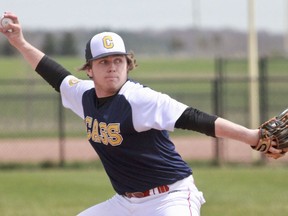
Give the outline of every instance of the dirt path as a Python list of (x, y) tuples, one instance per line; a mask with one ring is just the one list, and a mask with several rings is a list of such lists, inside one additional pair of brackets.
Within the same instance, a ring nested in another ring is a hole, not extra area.
[[(60, 157), (59, 139), (0, 139), (0, 162), (30, 162), (53, 161), (58, 161)], [(172, 137), (177, 150), (185, 160), (210, 160), (214, 158), (215, 154), (215, 139), (204, 136), (194, 137), (196, 136), (185, 136), (183, 137)], [(99, 159), (90, 145), (85, 138), (70, 138), (65, 140), (64, 147), (65, 152), (64, 155), (66, 161), (89, 161)], [(260, 155), (256, 152), (252, 151), (250, 147), (241, 143), (229, 141), (221, 144), (221, 155), (225, 161), (234, 162), (241, 162), (248, 163), (252, 162), (254, 158)], [(277, 162), (288, 162), (288, 158), (287, 156), (277, 160)], [(269, 163), (276, 163), (275, 160), (269, 160)]]

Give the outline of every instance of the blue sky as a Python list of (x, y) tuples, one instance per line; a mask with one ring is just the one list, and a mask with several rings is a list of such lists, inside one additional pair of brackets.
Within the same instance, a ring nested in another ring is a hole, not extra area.
[[(144, 0), (80, 0), (71, 0), (67, 1), (61, 0), (1, 0), (0, 8), (0, 12), (11, 11), (18, 15), (24, 29), (67, 29), (83, 27), (96, 29), (94, 28), (108, 27), (114, 30), (123, 29), (133, 30), (152, 29), (159, 29), (176, 28), (181, 29), (194, 26), (196, 24), (200, 27), (205, 28), (222, 29), (227, 28), (245, 31), (247, 30), (247, 0)], [(286, 33), (288, 28), (288, 0), (255, 0), (255, 24), (258, 30), (263, 30), (275, 33)]]

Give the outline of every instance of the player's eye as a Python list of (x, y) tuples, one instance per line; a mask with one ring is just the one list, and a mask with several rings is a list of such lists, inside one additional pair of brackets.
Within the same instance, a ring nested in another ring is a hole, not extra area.
[(120, 58), (116, 58), (114, 62), (116, 64), (120, 64), (122, 61), (122, 59)]
[(104, 65), (108, 63), (107, 62), (106, 60), (103, 60), (99, 61), (99, 65), (100, 64)]

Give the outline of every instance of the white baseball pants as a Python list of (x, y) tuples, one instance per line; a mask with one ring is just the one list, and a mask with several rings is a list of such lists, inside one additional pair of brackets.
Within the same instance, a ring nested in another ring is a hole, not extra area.
[(194, 183), (194, 180), (192, 176), (190, 176), (173, 184), (169, 185), (169, 191), (164, 193), (149, 196), (141, 198), (128, 198), (124, 196), (117, 194), (110, 199), (106, 201), (91, 207), (80, 213), (78, 216), (173, 216), (177, 215), (186, 216), (200, 216), (200, 211), (201, 205), (205, 203), (205, 200), (202, 193), (197, 188)]

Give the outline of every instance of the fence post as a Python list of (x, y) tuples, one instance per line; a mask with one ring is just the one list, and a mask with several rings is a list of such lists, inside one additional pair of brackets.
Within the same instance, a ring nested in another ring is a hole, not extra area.
[(62, 105), (61, 96), (59, 93), (59, 98), (58, 102), (59, 106), (58, 107), (58, 119), (59, 141), (59, 166), (62, 167), (64, 166), (65, 160), (65, 120), (64, 111), (64, 107)]
[[(215, 59), (215, 71), (216, 75), (214, 81), (214, 88), (212, 89), (213, 93), (212, 96), (214, 100), (214, 113), (219, 116), (223, 116), (223, 78), (224, 62), (222, 58), (219, 58)], [(215, 141), (215, 161), (216, 165), (221, 166), (223, 162), (222, 148), (223, 140), (220, 138), (216, 138)]]
[(267, 58), (263, 57), (259, 60), (259, 81), (260, 103), (260, 121), (263, 122), (267, 120), (269, 116), (269, 111), (268, 104), (269, 106), (268, 98), (269, 100), (268, 93), (268, 62)]
[[(260, 119), (260, 123), (262, 123), (266, 121), (269, 117), (269, 107), (268, 109), (269, 104), (268, 99), (269, 99), (268, 94), (268, 61), (266, 57), (263, 57), (259, 59), (259, 89), (260, 95), (259, 93)], [(260, 163), (264, 163), (267, 161), (265, 155), (261, 154), (261, 158)]]

